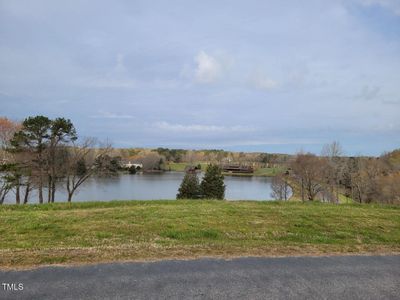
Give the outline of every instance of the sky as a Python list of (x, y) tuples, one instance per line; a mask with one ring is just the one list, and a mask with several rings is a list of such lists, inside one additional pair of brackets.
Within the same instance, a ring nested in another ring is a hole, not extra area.
[(112, 141), (114, 147), (165, 147), (191, 149), (216, 149), (289, 153), (308, 151), (318, 154), (324, 144), (339, 140), (346, 155), (377, 155), (400, 147), (400, 0), (259, 0), (234, 0), (106, 1), (0, 0), (0, 115), (16, 120), (36, 115), (71, 118), (80, 136)]

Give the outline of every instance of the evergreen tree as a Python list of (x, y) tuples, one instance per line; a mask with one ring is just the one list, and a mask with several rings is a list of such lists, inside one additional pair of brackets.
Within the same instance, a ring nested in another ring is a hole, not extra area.
[(179, 191), (178, 189), (177, 199), (196, 199), (200, 198), (200, 190), (199, 181), (196, 172), (192, 172), (188, 171), (185, 175), (180, 186)]
[(35, 155), (35, 159), (33, 161), (35, 174), (33, 175), (37, 178), (38, 184), (37, 182), (38, 189), (39, 203), (43, 203), (43, 189), (45, 184), (46, 170), (47, 165), (45, 151), (48, 147), (49, 141), (51, 134), (52, 120), (44, 116), (37, 116), (35, 117), (30, 117), (24, 120), (22, 124), (23, 125), (21, 130), (15, 133), (11, 141), (11, 144), (16, 151), (22, 151), (27, 150)]
[[(21, 130), (15, 133), (10, 142), (12, 147), (10, 151), (17, 153), (21, 153), (26, 152), (34, 155), (31, 166), (32, 174), (36, 180), (38, 189), (39, 203), (43, 203), (43, 189), (47, 186), (48, 196), (48, 202), (54, 202), (56, 189), (56, 182), (64, 176), (60, 172), (63, 165), (63, 147), (68, 145), (77, 139), (76, 131), (72, 123), (69, 119), (59, 118), (52, 120), (47, 117), (38, 115), (40, 116), (28, 117), (23, 121)], [(19, 191), (19, 181), (17, 181), (17, 198)]]
[(200, 187), (202, 198), (213, 199), (224, 199), (225, 193), (224, 177), (221, 169), (218, 165), (209, 165), (204, 176), (202, 181)]

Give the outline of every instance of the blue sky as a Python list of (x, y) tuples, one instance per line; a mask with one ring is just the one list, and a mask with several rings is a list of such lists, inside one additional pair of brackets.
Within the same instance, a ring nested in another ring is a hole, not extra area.
[(336, 140), (341, 142), (346, 154), (380, 154), (384, 151), (400, 147), (400, 0), (224, 1), (30, 1), (0, 0), (0, 115), (19, 120), (31, 115), (42, 114), (52, 117), (62, 116), (71, 118), (81, 136), (92, 136), (111, 140), (116, 147), (145, 147), (214, 148), (242, 151), (260, 151), (294, 153), (301, 150), (319, 153), (323, 144)]

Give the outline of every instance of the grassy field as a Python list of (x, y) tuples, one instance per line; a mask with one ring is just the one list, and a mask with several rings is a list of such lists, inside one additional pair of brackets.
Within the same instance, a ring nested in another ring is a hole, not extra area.
[[(166, 165), (166, 169), (172, 171), (176, 171), (181, 172), (185, 171), (186, 166), (190, 165), (189, 163), (182, 163), (168, 162)], [(208, 163), (202, 162), (194, 162), (192, 165), (197, 166), (199, 163), (201, 166), (201, 170), (205, 171), (207, 169)]]
[(336, 205), (316, 203), (264, 202), (190, 201), (124, 201), (52, 204), (19, 206), (7, 205), (0, 207), (0, 268), (27, 267), (48, 264), (67, 264), (135, 260), (150, 260), (168, 258), (190, 258), (208, 256), (221, 257), (287, 255), (311, 255), (349, 253), (400, 253), (400, 207), (364, 205)]
[[(230, 173), (223, 173), (224, 175), (239, 176), (269, 176), (267, 177), (274, 176), (281, 171), (284, 169), (276, 168), (257, 168), (253, 174), (239, 173), (234, 174)], [(166, 165), (166, 169), (169, 170), (174, 171), (183, 172), (188, 164), (186, 163), (176, 163), (170, 162)], [(205, 171), (207, 167), (207, 165), (209, 164), (201, 162), (203, 163), (200, 163), (202, 170)], [(199, 163), (195, 163), (192, 165), (196, 165)]]
[(285, 169), (281, 168), (259, 168), (255, 170), (254, 175), (257, 176), (274, 176), (283, 171)]

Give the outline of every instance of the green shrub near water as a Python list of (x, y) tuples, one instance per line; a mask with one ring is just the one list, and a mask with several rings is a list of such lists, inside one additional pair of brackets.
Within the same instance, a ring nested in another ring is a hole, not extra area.
[(196, 199), (200, 198), (209, 199), (218, 199), (223, 200), (225, 195), (225, 190), (224, 177), (221, 168), (217, 165), (209, 165), (206, 170), (205, 174), (200, 185), (196, 172), (193, 170), (189, 170), (185, 175), (183, 179), (177, 194), (177, 199)]
[(186, 172), (186, 173), (181, 184), (176, 198), (179, 199), (196, 199), (200, 198), (200, 187), (199, 180), (196, 173), (194, 172)]
[(210, 199), (218, 199), (223, 200), (225, 195), (225, 189), (224, 178), (221, 168), (217, 165), (209, 165), (204, 176), (200, 185), (201, 193), (203, 198)]

